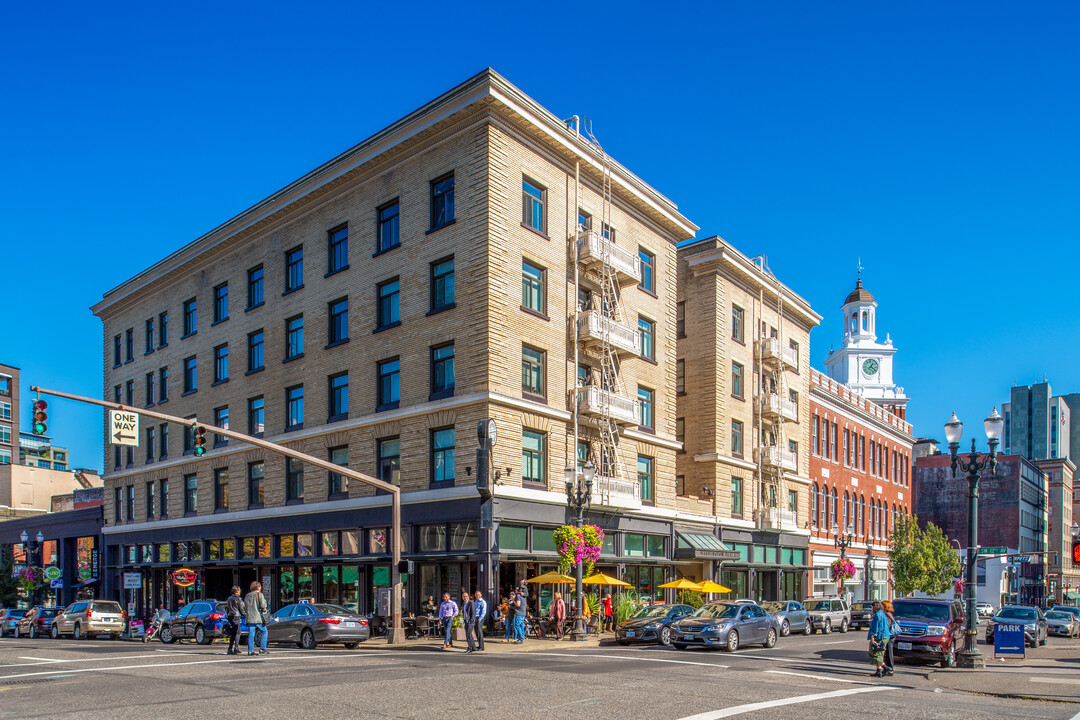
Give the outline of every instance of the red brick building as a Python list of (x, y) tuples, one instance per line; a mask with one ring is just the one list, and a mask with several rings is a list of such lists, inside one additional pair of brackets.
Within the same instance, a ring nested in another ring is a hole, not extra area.
[(854, 601), (887, 598), (891, 592), (888, 564), (888, 539), (897, 512), (909, 513), (911, 505), (911, 457), (914, 440), (911, 424), (900, 417), (900, 409), (886, 409), (818, 371), (811, 369), (810, 396), (810, 538), (809, 544), (813, 574), (809, 595), (819, 597), (837, 594), (837, 586), (830, 578), (830, 564), (841, 556), (835, 545), (834, 525), (845, 535), (849, 527), (854, 538), (845, 553), (857, 569), (857, 574), (844, 585)]

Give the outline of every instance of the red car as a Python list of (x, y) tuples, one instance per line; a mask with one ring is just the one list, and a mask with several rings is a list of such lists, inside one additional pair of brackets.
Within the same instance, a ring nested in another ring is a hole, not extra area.
[(955, 667), (956, 653), (964, 647), (965, 618), (961, 601), (923, 598), (900, 598), (892, 601), (894, 609), (894, 617), (901, 627), (901, 633), (897, 638), (894, 648), (894, 658), (938, 662), (942, 668)]

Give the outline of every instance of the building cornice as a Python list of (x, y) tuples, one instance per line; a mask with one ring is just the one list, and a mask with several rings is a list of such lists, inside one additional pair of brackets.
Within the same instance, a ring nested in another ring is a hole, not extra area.
[(845, 401), (834, 394), (828, 392), (811, 383), (811, 400), (837, 414), (853, 422), (867, 426), (880, 434), (888, 436), (898, 443), (910, 449), (914, 446), (915, 439), (913, 435), (905, 432), (877, 418), (872, 414)]

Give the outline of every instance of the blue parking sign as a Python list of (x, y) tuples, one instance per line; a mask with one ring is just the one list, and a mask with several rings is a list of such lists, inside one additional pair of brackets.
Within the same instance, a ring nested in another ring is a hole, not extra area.
[(1026, 652), (1026, 646), (1024, 628), (1024, 623), (995, 623), (994, 636), (994, 644), (995, 656), (1017, 656), (1024, 657)]

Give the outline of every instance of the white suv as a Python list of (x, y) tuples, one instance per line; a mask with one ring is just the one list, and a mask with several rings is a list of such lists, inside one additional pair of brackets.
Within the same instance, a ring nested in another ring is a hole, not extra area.
[(809, 599), (804, 603), (812, 628), (825, 634), (829, 634), (835, 629), (845, 634), (850, 626), (851, 618), (850, 608), (846, 600), (839, 598), (827, 598), (825, 599)]

